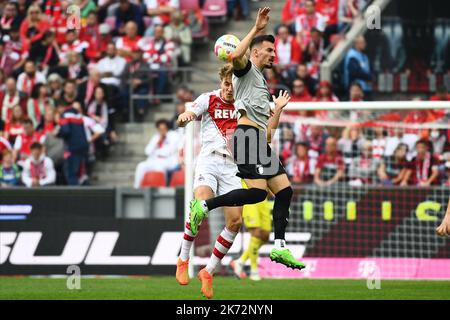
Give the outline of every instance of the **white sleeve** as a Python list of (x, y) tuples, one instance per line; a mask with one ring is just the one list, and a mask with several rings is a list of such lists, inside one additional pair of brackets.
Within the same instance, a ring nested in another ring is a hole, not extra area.
[(113, 71), (113, 75), (117, 77), (121, 76), (125, 68), (126, 64), (126, 60), (124, 58), (117, 56), (117, 57), (121, 58), (117, 60), (116, 68)]
[(116, 44), (116, 48), (118, 49), (122, 49), (123, 47), (123, 39), (121, 36), (118, 40), (117, 38)]
[(145, 5), (147, 9), (155, 9), (157, 6), (157, 1), (155, 0), (145, 0)]
[(12, 149), (19, 151), (21, 150), (22, 146), (22, 136), (20, 135), (18, 136), (17, 136), (14, 144), (14, 148)]
[(296, 33), (301, 32), (303, 28), (302, 29), (301, 19), (299, 15), (295, 20), (295, 29)]
[(170, 6), (175, 8), (178, 9), (180, 8), (180, 5), (179, 0), (171, 0), (170, 2)]
[(22, 181), (27, 187), (31, 187), (32, 185), (32, 181), (30, 169), (30, 161), (28, 160), (27, 159), (24, 163), (23, 167), (22, 176)]
[(56, 180), (56, 173), (54, 167), (53, 162), (50, 158), (46, 157), (44, 160), (45, 177), (44, 179), (40, 179), (39, 184), (42, 186), (53, 184)]
[(209, 106), (209, 97), (211, 97), (207, 94), (203, 94), (199, 96), (187, 110), (193, 112), (197, 117), (201, 115), (207, 111)]
[(157, 143), (159, 139), (159, 134), (157, 134), (153, 136), (147, 145), (145, 149), (145, 153), (148, 157), (149, 156), (152, 154), (156, 147)]
[(23, 91), (23, 85), (22, 87), (23, 81), (23, 77), (24, 79), (25, 75), (26, 74), (22, 73), (18, 76), (17, 83), (17, 90), (19, 91)]

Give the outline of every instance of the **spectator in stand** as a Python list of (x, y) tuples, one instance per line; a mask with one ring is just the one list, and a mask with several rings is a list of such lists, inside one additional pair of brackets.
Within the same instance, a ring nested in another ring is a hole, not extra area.
[(274, 63), (277, 69), (277, 72), (283, 76), (283, 78), (287, 79), (292, 69), (302, 61), (302, 56), (301, 49), (295, 37), (289, 34), (288, 26), (282, 25), (278, 28), (278, 32), (274, 43), (276, 54)]
[(22, 121), (23, 129), (23, 133), (16, 137), (13, 149), (13, 156), (14, 162), (20, 165), (27, 159), (30, 154), (30, 146), (35, 142), (43, 142), (43, 138), (42, 134), (34, 130), (33, 122), (29, 119), (25, 119)]
[(310, 184), (313, 180), (313, 176), (315, 169), (315, 162), (310, 159), (308, 155), (308, 142), (298, 142), (295, 146), (295, 155), (288, 160), (286, 169), (291, 179), (294, 184)]
[[(144, 0), (144, 1), (148, 16), (152, 17), (152, 23), (150, 27), (152, 30), (155, 25), (169, 25), (171, 18), (171, 14), (178, 10), (180, 6), (179, 0)], [(151, 32), (145, 34), (150, 36), (154, 33)]]
[(60, 137), (64, 140), (65, 151), (64, 172), (68, 185), (79, 185), (80, 183), (78, 174), (79, 174), (81, 168), (86, 164), (89, 147), (89, 143), (87, 138), (83, 121), (83, 116), (77, 109), (73, 107), (74, 102), (72, 105), (67, 106), (61, 116), (59, 121), (60, 129), (58, 135)]
[(118, 35), (122, 35), (127, 34), (126, 27), (129, 22), (134, 22), (136, 27), (136, 33), (142, 35), (144, 31), (144, 26), (141, 8), (137, 5), (133, 3), (128, 0), (119, 0), (119, 5), (115, 12), (116, 24), (114, 30), (118, 32)]
[(395, 150), (400, 143), (403, 143), (407, 145), (409, 151), (407, 155), (407, 159), (410, 160), (414, 157), (415, 153), (415, 145), (419, 138), (416, 134), (405, 134), (403, 129), (399, 128), (395, 128), (389, 131), (389, 136), (387, 137), (384, 157), (389, 157), (393, 155)]
[(81, 42), (86, 42), (87, 44), (85, 54), (88, 60), (92, 62), (96, 62), (102, 57), (103, 51), (103, 44), (101, 40), (100, 33), (100, 26), (98, 22), (97, 14), (95, 11), (91, 11), (88, 15), (86, 21), (86, 25), (82, 27), (80, 31), (79, 38)]
[(184, 103), (181, 102), (176, 104), (176, 110), (173, 118), (171, 119), (170, 124), (170, 129), (173, 130), (181, 129), (183, 128), (179, 128), (177, 122), (178, 116), (185, 112), (186, 106), (185, 108), (185, 103)]
[(191, 31), (188, 25), (184, 23), (182, 14), (178, 11), (174, 11), (171, 15), (171, 23), (164, 27), (164, 36), (166, 40), (175, 43), (179, 52), (177, 55), (179, 57), (178, 64), (182, 66), (189, 65), (191, 61), (191, 52), (192, 38)]
[(116, 86), (118, 89), (120, 86), (120, 81), (126, 65), (126, 60), (118, 55), (117, 54), (116, 46), (112, 41), (107, 45), (106, 52), (106, 56), (99, 61), (96, 66), (97, 70), (100, 72), (101, 78), (101, 83)]
[(162, 25), (156, 25), (154, 31), (154, 38), (144, 38), (140, 45), (144, 53), (143, 57), (148, 63), (151, 69), (156, 71), (157, 76), (156, 79), (155, 93), (158, 95), (167, 94), (167, 86), (169, 74), (168, 68), (173, 66), (175, 43), (168, 41), (164, 38), (164, 29)]
[(117, 139), (117, 135), (115, 131), (114, 124), (110, 121), (109, 112), (109, 108), (106, 99), (106, 94), (105, 89), (101, 86), (96, 86), (94, 93), (94, 98), (87, 108), (87, 115), (101, 125), (106, 136), (106, 142), (109, 142), (110, 139), (116, 141)]
[(412, 184), (420, 186), (429, 186), (439, 184), (439, 160), (433, 153), (430, 142), (425, 140), (420, 140), (416, 142), (416, 157), (412, 161), (413, 165)]
[(22, 42), (23, 46), (23, 51), (28, 52), (33, 42), (40, 40), (45, 33), (51, 27), (46, 17), (42, 13), (41, 8), (36, 4), (32, 4), (34, 5), (29, 6), (27, 12), (27, 18), (25, 18), (21, 24), (20, 29), (20, 38)]
[(19, 186), (21, 183), (21, 175), (19, 167), (14, 163), (13, 158), (12, 152), (9, 150), (4, 150), (2, 153), (2, 158), (0, 168), (0, 187), (6, 187)]
[(307, 88), (309, 93), (314, 96), (316, 93), (317, 80), (312, 77), (310, 75), (306, 64), (302, 63), (297, 66), (295, 75), (294, 76), (293, 80), (295, 79), (299, 79), (303, 81)]
[(184, 85), (180, 85), (176, 91), (176, 97), (177, 101), (181, 103), (185, 103), (194, 101), (194, 95), (193, 91), (186, 86)]
[(8, 77), (5, 83), (5, 91), (0, 93), (0, 117), (2, 121), (6, 124), (11, 118), (14, 106), (18, 106), (25, 110), (26, 106), (27, 99), (26, 94), (17, 90), (16, 80), (12, 77)]
[(345, 164), (350, 164), (354, 158), (358, 157), (362, 152), (363, 147), (367, 141), (364, 137), (360, 128), (354, 127), (347, 127), (342, 131), (342, 135), (338, 142), (338, 147), (339, 151), (343, 154)]
[(51, 26), (50, 30), (55, 34), (57, 44), (60, 46), (64, 44), (66, 39), (66, 34), (68, 30), (67, 25), (68, 24), (67, 13), (69, 2), (67, 1), (51, 0), (47, 0), (45, 4), (45, 14), (49, 20)]
[(18, 105), (17, 105), (13, 107), (11, 117), (8, 121), (5, 122), (4, 135), (5, 138), (9, 141), (11, 145), (14, 145), (17, 136), (18, 136), (24, 132), (23, 125), (22, 123), (25, 118), (25, 116), (22, 107)]
[(445, 171), (447, 179), (447, 180), (444, 184), (444, 186), (450, 187), (450, 161), (446, 161), (445, 164)]
[[(316, 95), (312, 100), (312, 101), (317, 102), (338, 102), (339, 100), (333, 93), (331, 89), (331, 83), (325, 80), (324, 80), (319, 83), (318, 89), (316, 93)], [(339, 116), (339, 112), (333, 111), (322, 110), (318, 110), (315, 112), (315, 116), (321, 118), (338, 118)]]
[(30, 97), (27, 103), (27, 113), (28, 117), (32, 122), (35, 129), (41, 121), (43, 117), (46, 107), (50, 106), (54, 107), (54, 102), (49, 96), (49, 91), (48, 86), (40, 83), (34, 86)]
[(337, 140), (333, 137), (328, 137), (325, 144), (325, 153), (319, 156), (314, 175), (314, 183), (319, 186), (330, 186), (340, 181), (344, 176), (345, 167), (344, 162), (342, 156), (338, 153), (337, 148)]
[(275, 72), (274, 68), (268, 69), (268, 68), (263, 71), (264, 78), (265, 76), (266, 83), (269, 89), (269, 93), (272, 95), (276, 95), (279, 90), (278, 84), (279, 86), (280, 82), (280, 76)]
[(87, 68), (81, 58), (81, 55), (75, 51), (68, 51), (67, 54), (67, 65), (60, 65), (57, 70), (58, 73), (62, 78), (67, 79), (75, 80), (77, 84), (79, 84), (87, 80), (88, 74)]
[(92, 0), (75, 0), (74, 3), (79, 7), (80, 11), (81, 25), (85, 26), (84, 25), (86, 24), (86, 20), (90, 12), (95, 11), (96, 11), (96, 5), (94, 1)]
[(430, 97), (430, 101), (450, 101), (450, 93), (448, 93), (447, 87), (444, 85), (437, 87), (436, 94)]
[(41, 39), (36, 41), (32, 43), (28, 56), (28, 58), (33, 60), (37, 64), (37, 68), (45, 74), (59, 63), (58, 47), (55, 40), (55, 35), (52, 31), (48, 30), (44, 34)]
[(435, 154), (440, 155), (444, 153), (445, 151), (445, 147), (447, 143), (447, 130), (443, 129), (431, 129), (429, 135), (429, 139), (432, 145)]
[(4, 42), (0, 37), (0, 69), (4, 71), (6, 77), (9, 77), (13, 73), (15, 64), (19, 61), (20, 57), (21, 56), (17, 53), (10, 50), (7, 50)]
[(56, 180), (56, 172), (54, 168), (53, 162), (50, 158), (45, 155), (43, 145), (37, 142), (30, 145), (30, 151), (31, 153), (27, 160), (24, 162), (22, 176), (22, 181), (25, 186), (30, 187), (40, 187), (54, 184)]
[(307, 66), (309, 75), (315, 79), (319, 79), (320, 65), (324, 56), (324, 42), (322, 32), (315, 28), (312, 28), (310, 35), (310, 39), (306, 46), (305, 51), (303, 55), (303, 61)]
[(310, 158), (316, 160), (318, 159), (319, 155), (323, 153), (325, 147), (325, 143), (328, 137), (327, 133), (326, 133), (322, 127), (316, 125), (312, 125), (308, 127), (305, 135), (299, 134), (296, 133), (296, 137), (297, 141), (302, 140), (308, 141), (309, 145), (309, 151), (308, 153)]
[[(122, 75), (122, 95), (127, 104), (129, 100), (129, 96), (130, 86), (132, 91), (134, 94), (145, 95), (149, 94), (150, 90), (150, 68), (147, 62), (143, 58), (143, 52), (140, 48), (136, 48), (138, 49), (132, 52), (132, 59), (125, 67), (125, 69)], [(135, 99), (134, 104), (136, 108), (139, 118), (138, 120), (142, 120), (145, 113), (145, 109), (148, 104), (148, 99)]]
[(61, 45), (59, 53), (60, 62), (64, 63), (68, 61), (70, 52), (76, 52), (79, 56), (84, 58), (84, 54), (89, 45), (89, 43), (85, 41), (80, 40), (77, 30), (73, 29), (69, 29), (66, 33), (66, 38), (65, 42)]
[(305, 4), (306, 0), (286, 0), (282, 10), (282, 20), (285, 25), (287, 25), (291, 34), (295, 34), (295, 21), (299, 14), (305, 11)]
[(324, 32), (325, 46), (326, 47), (328, 46), (331, 35), (338, 33), (338, 20), (339, 4), (340, 0), (318, 0), (316, 4), (316, 10), (326, 17), (326, 27)]
[(166, 173), (168, 175), (172, 172), (176, 171), (180, 166), (178, 160), (178, 148), (179, 136), (168, 128), (170, 127), (168, 120), (162, 119), (156, 122), (158, 133), (152, 137), (145, 149), (145, 153), (148, 158), (144, 161), (139, 163), (136, 169), (134, 187), (136, 188), (140, 188), (142, 180), (146, 172), (153, 171), (158, 171)]
[(338, 14), (339, 20), (342, 25), (341, 29), (342, 28), (346, 28), (345, 27), (352, 24), (355, 18), (361, 14), (367, 2), (367, 0), (341, 0), (339, 4), (339, 10)]
[(353, 48), (349, 50), (344, 59), (343, 74), (343, 80), (345, 88), (350, 88), (350, 85), (355, 81), (359, 83), (366, 96), (372, 91), (371, 85), (372, 77), (370, 62), (368, 56), (364, 52), (366, 46), (366, 42), (363, 36), (360, 36), (355, 39)]
[(116, 47), (118, 51), (118, 54), (127, 60), (127, 62), (130, 62), (132, 58), (132, 53), (138, 49), (139, 45), (138, 45), (141, 38), (138, 34), (138, 28), (136, 23), (132, 21), (128, 21), (125, 27), (124, 31), (125, 35), (119, 38), (116, 43)]
[(295, 79), (292, 85), (291, 102), (308, 102), (312, 101), (312, 98), (308, 91), (308, 90), (305, 86), (304, 82), (300, 79)]
[(73, 102), (77, 101), (76, 100), (77, 90), (77, 86), (75, 80), (69, 79), (67, 79), (64, 84), (63, 91), (63, 93), (60, 100), (57, 102), (57, 106), (61, 106), (65, 108), (71, 106)]
[(384, 128), (382, 127), (376, 127), (374, 130), (375, 136), (373, 140), (372, 141), (373, 153), (373, 157), (376, 159), (382, 159), (385, 153), (386, 144), (387, 144), (386, 132)]
[(315, 6), (315, 0), (305, 0), (305, 8), (304, 12), (299, 14), (296, 18), (295, 23), (295, 28), (297, 40), (300, 45), (303, 51), (307, 48), (307, 46), (311, 39), (311, 30), (314, 28), (321, 32), (325, 31), (326, 23), (326, 17), (316, 11)]
[(372, 150), (372, 143), (369, 141), (364, 141), (362, 146), (360, 155), (352, 160), (349, 166), (348, 174), (350, 179), (349, 184), (351, 186), (358, 187), (363, 185), (374, 184), (376, 179), (377, 172), (380, 166), (380, 160), (373, 157)]
[(31, 60), (26, 60), (24, 67), (24, 71), (18, 76), (17, 85), (17, 89), (22, 92), (26, 93), (27, 95), (31, 95), (31, 92), (34, 86), (39, 83), (46, 83), (46, 78), (42, 73), (37, 70), (35, 62)]
[[(3, 137), (2, 133), (3, 129), (1, 127), (0, 129), (0, 158), (2, 155), (4, 151), (12, 151), (12, 147), (8, 140)], [(1, 157), (0, 159), (1, 162)]]
[(82, 104), (83, 110), (86, 110), (87, 106), (94, 100), (94, 91), (97, 86), (102, 86), (106, 91), (106, 85), (100, 83), (101, 75), (99, 71), (95, 68), (94, 68), (89, 71), (89, 76), (88, 80), (80, 84), (77, 89), (77, 98), (76, 100)]
[(378, 176), (381, 181), (383, 185), (394, 185), (407, 186), (412, 173), (412, 165), (410, 161), (408, 161), (406, 157), (408, 153), (408, 145), (401, 143), (397, 145), (397, 146), (392, 156), (387, 157), (382, 161), (378, 170)]
[(16, 76), (20, 71), (26, 59), (22, 59), (28, 54), (24, 50), (23, 43), (21, 42), (19, 30), (15, 27), (10, 30), (9, 35), (9, 40), (4, 39), (5, 43), (5, 52), (9, 53), (10, 58), (14, 59), (15, 61), (13, 65), (9, 67), (11, 74), (12, 75)]
[[(231, 18), (234, 14), (236, 18), (236, 20), (241, 19), (245, 20), (249, 18), (250, 14), (249, 0), (227, 0), (227, 13), (229, 18)], [(240, 15), (234, 12), (236, 11), (237, 4), (239, 4), (240, 11)]]
[(27, 16), (27, 10), (30, 3), (28, 0), (17, 0), (18, 8), (18, 14), (20, 22), (24, 22), (22, 21), (25, 20)]
[(16, 2), (10, 2), (6, 3), (3, 9), (3, 12), (0, 19), (0, 37), (2, 37), (9, 34), (10, 30), (14, 28), (19, 28), (20, 26), (20, 18), (18, 14), (18, 6)]
[(53, 73), (49, 75), (47, 79), (48, 81), (49, 95), (54, 102), (60, 100), (63, 92), (63, 81), (60, 75), (56, 73)]

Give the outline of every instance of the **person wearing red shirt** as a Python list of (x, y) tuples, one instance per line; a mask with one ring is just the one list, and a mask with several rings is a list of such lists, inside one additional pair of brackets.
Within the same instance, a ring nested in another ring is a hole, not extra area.
[[(319, 83), (318, 89), (316, 93), (316, 95), (312, 100), (315, 102), (338, 102), (339, 100), (333, 93), (331, 89), (331, 85), (329, 81), (324, 80)], [(326, 118), (330, 116), (332, 114), (334, 114), (334, 112), (329, 112), (325, 110), (317, 110), (314, 114), (318, 117)]]
[(325, 46), (327, 47), (329, 42), (330, 36), (338, 32), (338, 18), (339, 4), (339, 0), (318, 0), (316, 6), (316, 10), (320, 13), (327, 18), (326, 23), (326, 27), (324, 33), (324, 38), (326, 43)]
[(287, 25), (282, 25), (278, 28), (278, 32), (274, 43), (276, 54), (274, 64), (279, 65), (295, 65), (300, 63), (302, 59), (301, 49), (298, 43), (293, 35), (289, 35), (289, 31)]
[(10, 143), (12, 145), (15, 143), (16, 137), (24, 132), (22, 122), (25, 118), (23, 110), (21, 106), (17, 105), (13, 107), (13, 108), (11, 117), (9, 121), (5, 122), (4, 135), (4, 136)]
[(20, 37), (23, 44), (23, 51), (27, 53), (32, 43), (41, 39), (44, 34), (50, 27), (50, 25), (47, 19), (42, 13), (41, 8), (37, 5), (31, 5), (27, 11), (27, 16), (21, 24), (20, 29)]
[(417, 155), (412, 161), (413, 165), (412, 184), (420, 186), (429, 186), (439, 184), (439, 168), (438, 170), (439, 161), (436, 156), (432, 155), (431, 149), (430, 142), (422, 139), (416, 142), (416, 151)]
[(17, 136), (15, 140), (13, 151), (13, 156), (14, 162), (23, 161), (30, 155), (30, 146), (35, 142), (42, 142), (42, 133), (36, 132), (34, 128), (33, 123), (30, 119), (26, 119), (22, 121), (23, 129), (23, 133)]
[(8, 77), (5, 82), (5, 91), (0, 92), (0, 118), (5, 124), (11, 119), (13, 108), (16, 106), (21, 106), (22, 110), (26, 110), (26, 104), (27, 100), (26, 95), (22, 93), (17, 90), (16, 81), (13, 77)]
[(51, 31), (55, 32), (56, 41), (60, 46), (64, 44), (66, 39), (66, 33), (68, 29), (67, 26), (67, 18), (66, 13), (68, 5), (67, 1), (60, 2), (60, 0), (47, 0), (45, 7), (45, 14), (50, 20)]
[(304, 83), (301, 79), (297, 79), (293, 81), (292, 87), (291, 102), (308, 102), (312, 101), (312, 98), (307, 89)]
[(314, 167), (314, 161), (311, 160), (308, 155), (308, 146), (307, 142), (298, 142), (295, 146), (295, 155), (289, 159), (287, 165), (286, 169), (288, 173), (291, 177), (293, 183), (298, 184), (304, 184), (311, 183), (313, 179)]
[(342, 157), (337, 150), (337, 140), (333, 137), (328, 137), (325, 143), (325, 153), (319, 156), (316, 168), (314, 175), (314, 182), (319, 186), (330, 186), (335, 183), (339, 181), (344, 175), (345, 168), (344, 161)]
[(305, 5), (305, 12), (301, 14), (296, 18), (295, 23), (295, 29), (297, 40), (303, 50), (305, 50), (307, 46), (311, 39), (311, 30), (314, 28), (321, 32), (325, 30), (327, 18), (320, 13), (316, 11), (315, 6), (315, 0), (306, 0)]
[(125, 36), (119, 38), (116, 43), (116, 47), (118, 51), (118, 54), (124, 58), (129, 62), (133, 59), (131, 53), (139, 48), (138, 44), (141, 38), (138, 34), (138, 28), (136, 23), (130, 20), (125, 26)]
[(282, 20), (284, 24), (288, 25), (289, 28), (292, 34), (295, 30), (295, 20), (298, 15), (304, 12), (305, 4), (306, 0), (286, 0), (284, 7), (283, 5), (282, 14)]

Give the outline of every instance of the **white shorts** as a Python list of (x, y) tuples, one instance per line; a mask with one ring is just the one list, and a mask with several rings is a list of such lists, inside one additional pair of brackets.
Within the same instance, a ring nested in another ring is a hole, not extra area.
[(216, 195), (223, 195), (233, 190), (242, 188), (241, 179), (236, 176), (237, 171), (237, 167), (233, 160), (229, 157), (225, 158), (223, 156), (214, 154), (203, 156), (199, 156), (196, 163), (194, 179), (194, 190), (200, 186), (207, 186), (211, 188)]

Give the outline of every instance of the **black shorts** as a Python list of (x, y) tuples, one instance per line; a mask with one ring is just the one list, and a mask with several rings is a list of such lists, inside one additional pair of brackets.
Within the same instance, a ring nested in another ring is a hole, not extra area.
[(238, 168), (237, 176), (244, 179), (268, 179), (286, 173), (286, 172), (277, 154), (272, 150), (267, 142), (266, 132), (255, 127), (247, 125), (238, 125), (233, 135), (233, 156)]

